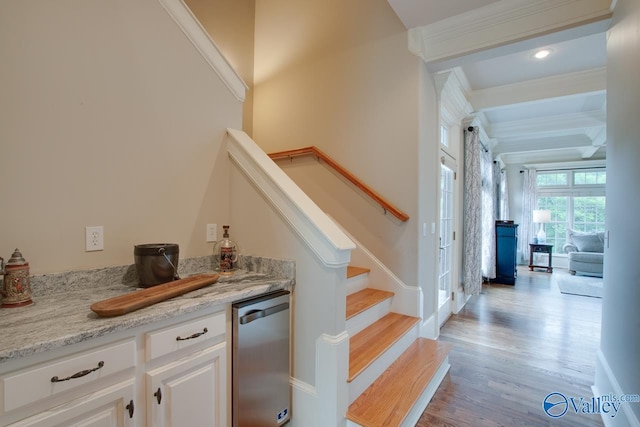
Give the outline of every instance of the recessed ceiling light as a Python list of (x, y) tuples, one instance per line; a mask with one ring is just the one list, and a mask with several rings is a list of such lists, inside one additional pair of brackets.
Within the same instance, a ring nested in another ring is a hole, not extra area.
[(538, 51), (532, 56), (536, 59), (543, 59), (547, 57), (551, 54), (551, 50), (549, 49), (542, 49)]

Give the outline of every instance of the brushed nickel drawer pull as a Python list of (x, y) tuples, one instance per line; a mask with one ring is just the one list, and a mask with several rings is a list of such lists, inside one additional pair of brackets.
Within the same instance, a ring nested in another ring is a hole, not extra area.
[(59, 379), (58, 375), (51, 378), (51, 382), (54, 383), (68, 381), (72, 379), (80, 378), (85, 376), (100, 369), (104, 366), (104, 361), (100, 361), (97, 366), (98, 367), (81, 371), (80, 371), (72, 375), (62, 379)]
[(202, 332), (196, 333), (193, 334), (193, 335), (183, 338), (179, 336), (176, 337), (176, 340), (179, 341), (187, 340), (197, 338), (207, 333), (208, 331), (209, 330), (205, 327)]

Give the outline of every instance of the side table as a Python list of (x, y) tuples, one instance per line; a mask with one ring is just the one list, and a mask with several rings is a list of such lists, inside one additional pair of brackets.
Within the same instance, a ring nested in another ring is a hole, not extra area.
[[(553, 269), (552, 264), (552, 251), (553, 245), (533, 243), (529, 243), (530, 251), (529, 270), (533, 271), (534, 267), (545, 268), (548, 273), (552, 273)], [(534, 253), (548, 253), (548, 266), (534, 265), (533, 262)]]

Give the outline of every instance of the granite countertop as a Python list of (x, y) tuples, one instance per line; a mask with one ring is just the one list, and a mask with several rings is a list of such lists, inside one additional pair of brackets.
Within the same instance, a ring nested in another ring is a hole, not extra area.
[[(286, 267), (264, 268), (264, 258), (256, 262), (245, 262), (244, 269), (239, 269), (229, 276), (223, 276), (214, 284), (124, 315), (115, 317), (101, 317), (89, 309), (92, 303), (138, 290), (125, 280), (96, 281), (74, 286), (66, 279), (65, 286), (51, 286), (40, 295), (34, 290), (33, 304), (25, 307), (0, 309), (0, 329), (4, 332), (0, 341), (0, 363), (114, 333), (215, 306), (280, 289), (292, 289), (295, 281), (291, 261), (284, 261)], [(214, 271), (203, 269), (186, 274), (181, 273), (181, 277)], [(89, 276), (95, 278), (105, 275), (94, 275)], [(126, 273), (131, 275), (131, 266)], [(252, 271), (257, 264), (257, 271)]]

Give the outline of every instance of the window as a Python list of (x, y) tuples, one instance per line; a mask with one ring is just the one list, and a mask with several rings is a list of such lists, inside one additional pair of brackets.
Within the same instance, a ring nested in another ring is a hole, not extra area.
[(537, 176), (537, 186), (539, 187), (562, 186), (566, 186), (568, 182), (568, 172), (561, 172), (559, 173), (539, 173)]
[(577, 230), (588, 232), (604, 231), (605, 197), (603, 196), (596, 196), (584, 197), (578, 196), (573, 198), (573, 228)]
[[(569, 197), (565, 196), (552, 196), (540, 197), (539, 193), (538, 200), (538, 209), (545, 209), (551, 211), (551, 222), (543, 225), (546, 235), (546, 243), (554, 245), (553, 249), (555, 253), (562, 253), (562, 247), (566, 241), (567, 233), (567, 226), (569, 214)], [(534, 224), (536, 233), (540, 224)]]
[[(568, 229), (589, 232), (604, 231), (606, 170), (592, 170), (557, 171), (549, 172), (540, 171), (537, 175), (537, 182), (538, 194), (537, 203), (538, 209), (546, 209), (551, 211), (551, 222), (544, 225), (548, 243), (554, 245), (554, 254), (563, 254), (562, 248), (567, 238)], [(535, 230), (540, 226), (534, 223)]]
[(589, 172), (574, 172), (574, 185), (602, 185), (606, 184), (606, 171), (591, 171)]
[(440, 142), (442, 146), (448, 147), (449, 145), (449, 140), (448, 129), (445, 125), (441, 124), (440, 129), (440, 138), (441, 136)]

